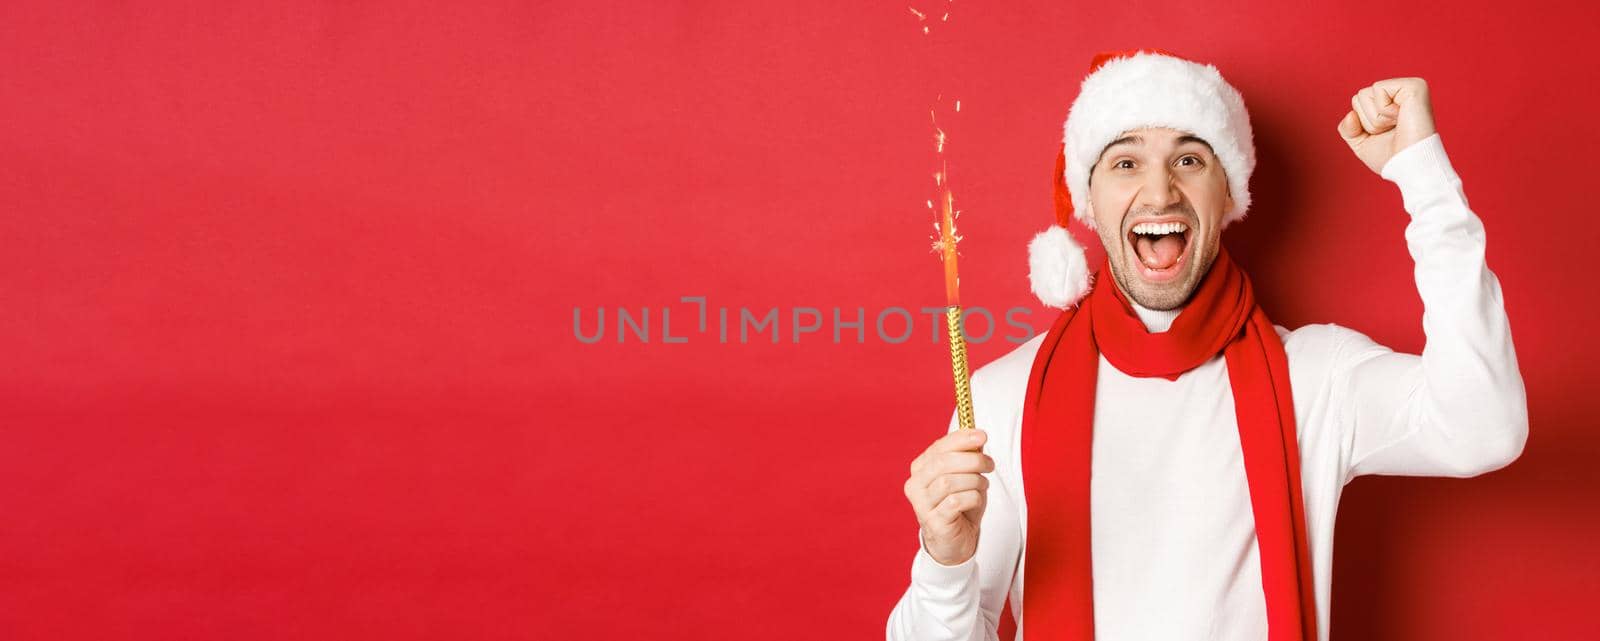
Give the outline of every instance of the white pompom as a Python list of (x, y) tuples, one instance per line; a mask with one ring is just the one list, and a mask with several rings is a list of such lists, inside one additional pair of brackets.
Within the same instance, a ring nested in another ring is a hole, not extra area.
[(1062, 309), (1075, 305), (1090, 290), (1090, 277), (1085, 250), (1066, 229), (1053, 224), (1050, 228), (1036, 235), (1028, 245), (1031, 291), (1047, 306)]

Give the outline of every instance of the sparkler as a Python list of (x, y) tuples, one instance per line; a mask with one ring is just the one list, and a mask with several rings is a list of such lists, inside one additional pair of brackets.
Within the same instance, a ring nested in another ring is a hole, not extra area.
[[(928, 207), (935, 212), (935, 238), (933, 249), (940, 257), (943, 263), (947, 306), (945, 315), (959, 426), (962, 430), (976, 428), (971, 395), (969, 362), (963, 324), (963, 315), (959, 297), (958, 244), (961, 239), (955, 224), (961, 212), (955, 208), (953, 195), (950, 188), (948, 165), (944, 155), (948, 137), (937, 121), (937, 110), (943, 94), (935, 99), (935, 106), (929, 112), (934, 131), (935, 151), (939, 158), (939, 167), (934, 176), (938, 201), (937, 207), (932, 199), (928, 200)], [(910, 6), (910, 11), (918, 20), (924, 35), (930, 35), (930, 12), (924, 12)], [(937, 21), (946, 24), (950, 15), (947, 9)], [(953, 111), (960, 113), (961, 102), (953, 99)]]

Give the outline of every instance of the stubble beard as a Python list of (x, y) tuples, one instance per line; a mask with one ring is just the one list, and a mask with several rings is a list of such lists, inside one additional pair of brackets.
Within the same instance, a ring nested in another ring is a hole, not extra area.
[(1114, 260), (1109, 261), (1114, 281), (1129, 299), (1148, 309), (1157, 310), (1172, 310), (1180, 307), (1188, 301), (1216, 258), (1220, 247), (1220, 239), (1200, 238), (1197, 232), (1192, 241), (1198, 243), (1191, 258), (1196, 258), (1184, 266), (1184, 273), (1175, 281), (1159, 284), (1147, 282), (1136, 273), (1130, 262), (1139, 260), (1136, 252), (1129, 245), (1123, 232), (1119, 227), (1114, 238), (1107, 238), (1103, 230), (1100, 235), (1103, 245), (1108, 248), (1116, 247)]

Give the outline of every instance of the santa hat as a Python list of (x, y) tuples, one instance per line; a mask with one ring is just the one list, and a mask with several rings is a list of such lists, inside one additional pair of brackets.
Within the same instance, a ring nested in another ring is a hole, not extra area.
[(1090, 279), (1084, 250), (1065, 229), (1075, 217), (1092, 230), (1097, 227), (1088, 207), (1089, 174), (1105, 147), (1126, 131), (1146, 127), (1163, 127), (1186, 131), (1208, 142), (1226, 173), (1234, 205), (1223, 217), (1223, 227), (1243, 218), (1251, 200), (1247, 185), (1256, 163), (1251, 127), (1241, 94), (1224, 80), (1215, 67), (1183, 59), (1160, 49), (1099, 53), (1093, 60), (1064, 126), (1064, 141), (1055, 166), (1054, 179), (1055, 225), (1036, 236), (1029, 245), (1031, 291), (1047, 306), (1065, 308), (1076, 304), (1088, 292)]

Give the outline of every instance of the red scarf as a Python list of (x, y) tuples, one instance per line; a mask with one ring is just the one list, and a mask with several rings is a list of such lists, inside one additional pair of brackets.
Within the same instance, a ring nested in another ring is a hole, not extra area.
[(1024, 577), (1024, 630), (1028, 641), (1057, 640), (1086, 641), (1094, 638), (1090, 525), (1090, 479), (1094, 407), (1098, 358), (1101, 354), (1119, 370), (1133, 376), (1175, 378), (1222, 353), (1226, 358), (1256, 529), (1270, 641), (1316, 641), (1316, 611), (1304, 513), (1290, 381), (1284, 349), (1268, 317), (1257, 305), (1247, 276), (1222, 249), (1193, 296), (1167, 332), (1150, 334), (1111, 279), (1108, 263), (1101, 267), (1099, 283), (1077, 309), (1062, 313), (1042, 342), (1028, 384), (1022, 427), (1021, 455), (1028, 517)]

